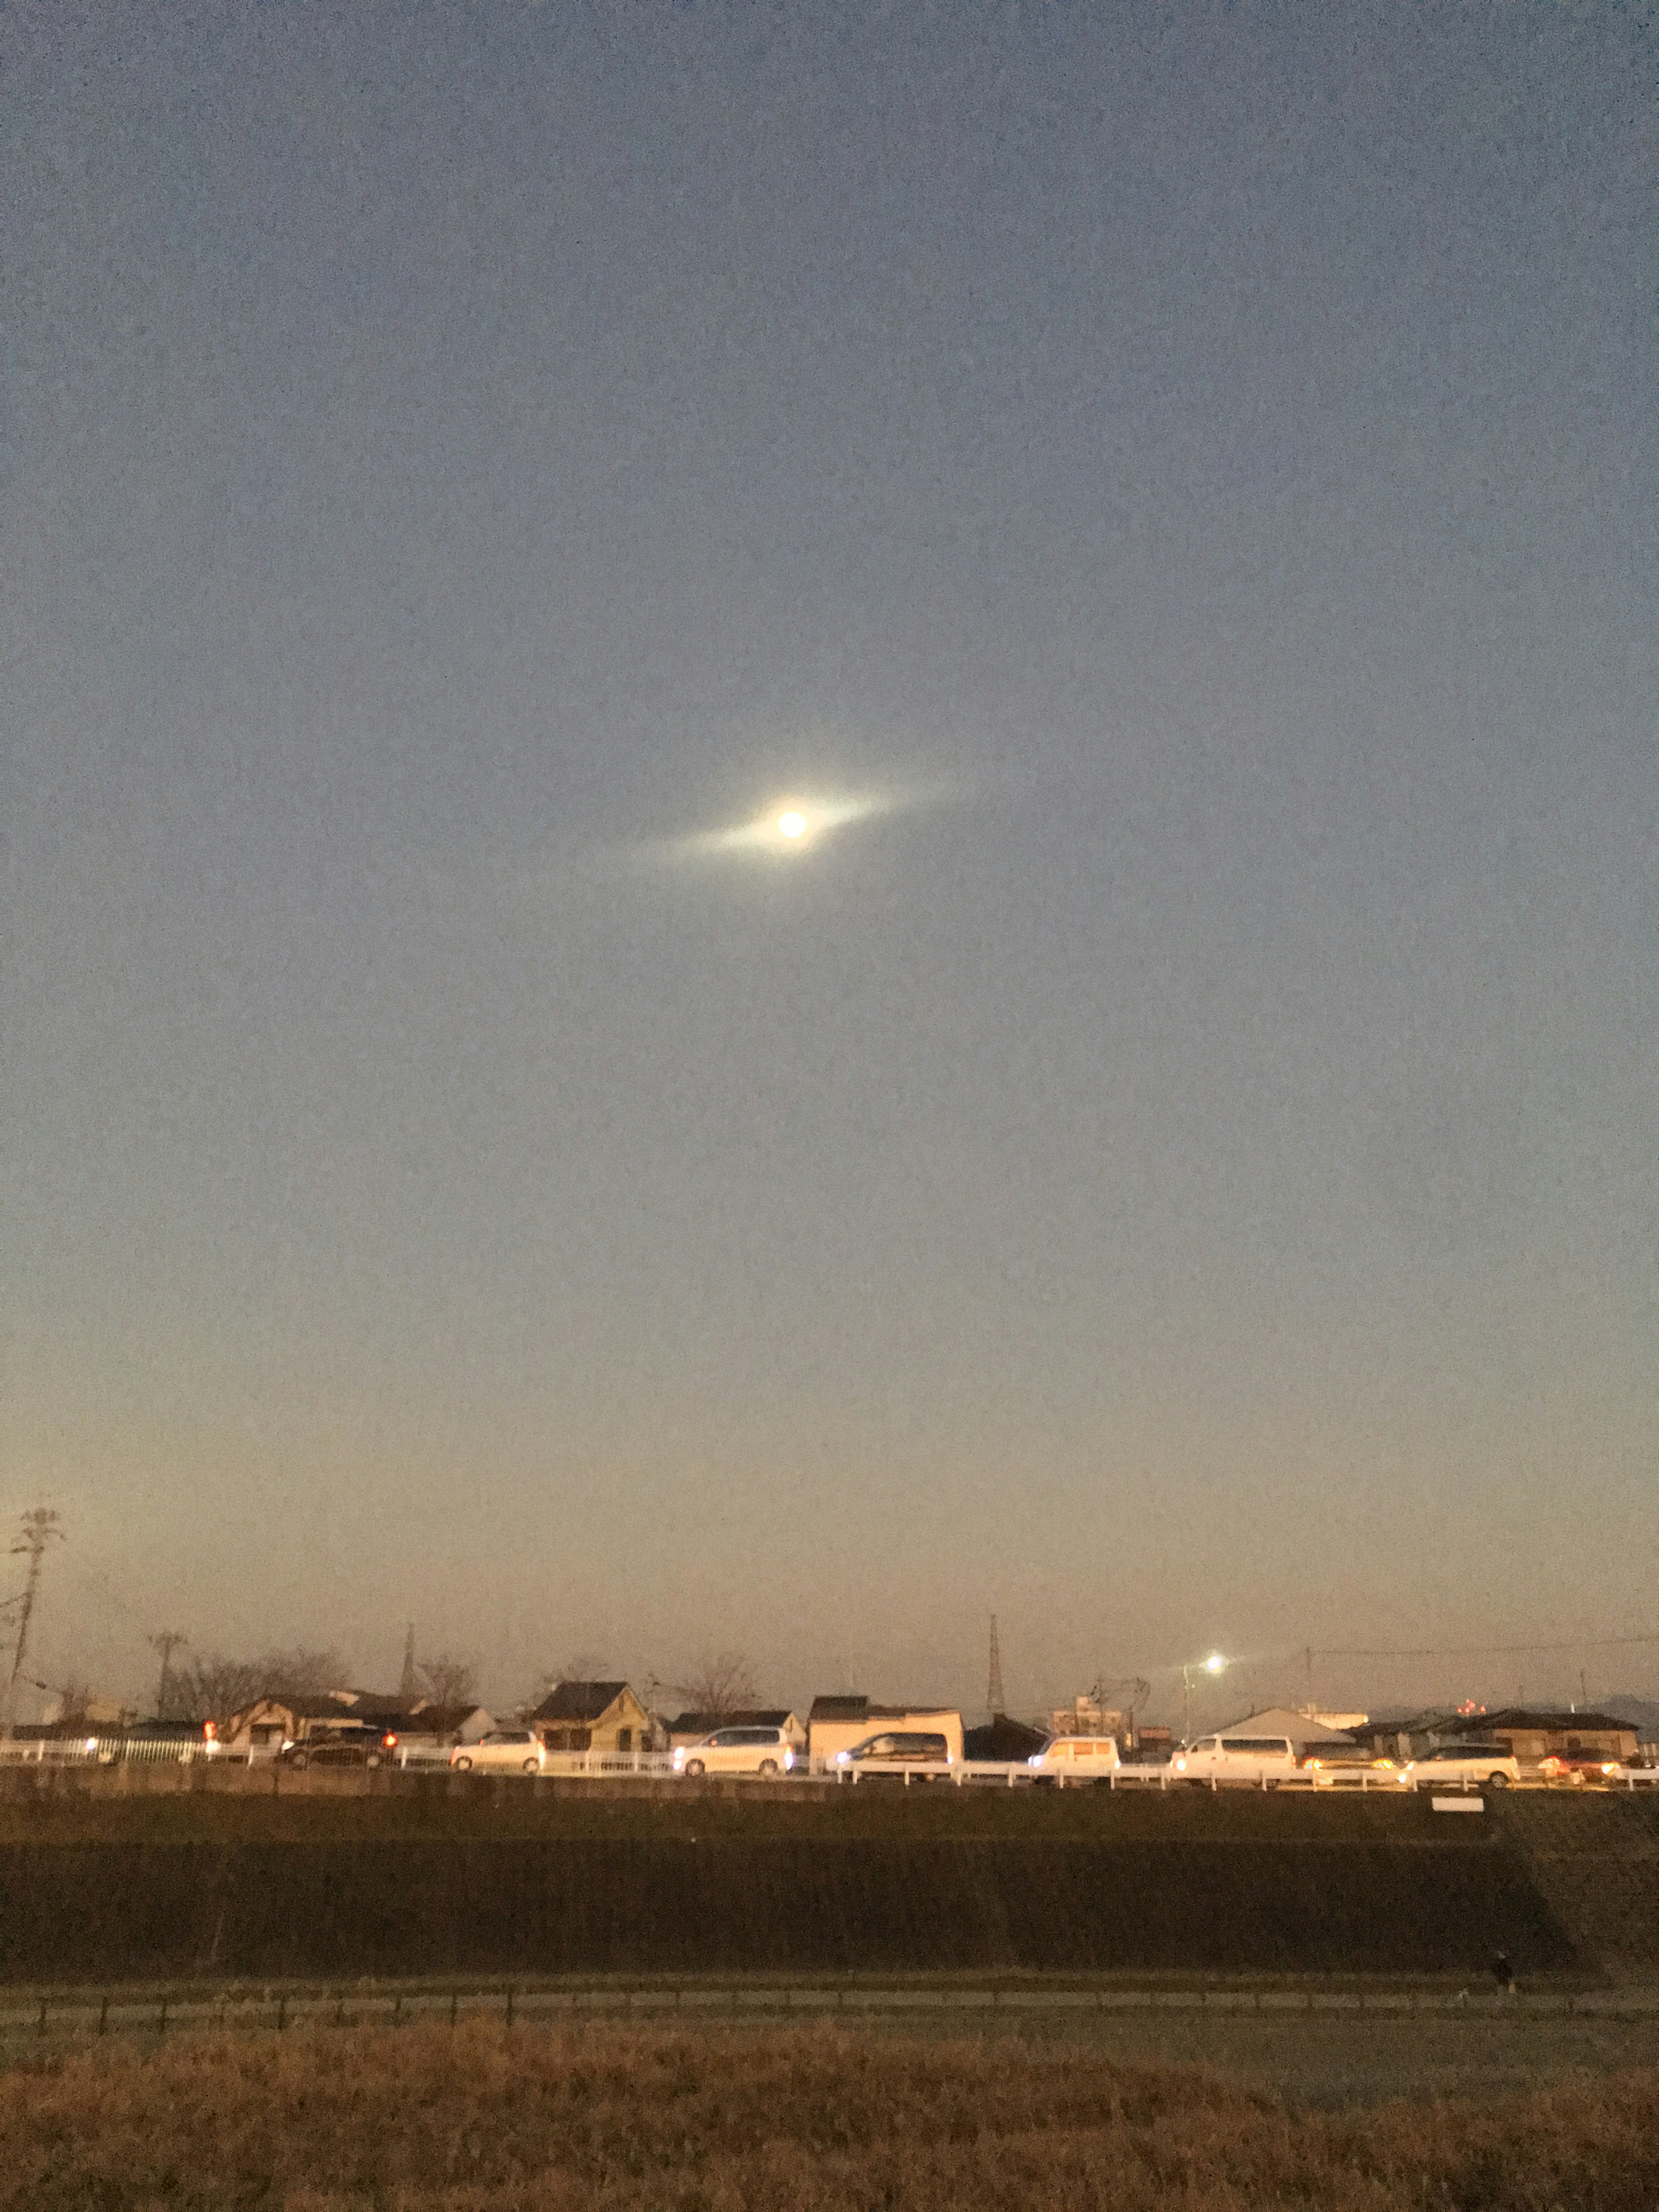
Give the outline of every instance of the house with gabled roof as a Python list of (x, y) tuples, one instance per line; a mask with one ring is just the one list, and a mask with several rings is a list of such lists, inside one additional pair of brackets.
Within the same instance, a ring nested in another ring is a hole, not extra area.
[(653, 1725), (651, 1715), (627, 1681), (560, 1681), (524, 1717), (550, 1751), (608, 1754), (636, 1753), (652, 1748)]
[(725, 1728), (769, 1727), (778, 1729), (798, 1753), (804, 1755), (807, 1747), (807, 1729), (798, 1715), (788, 1709), (744, 1710), (714, 1714), (688, 1710), (666, 1723), (670, 1750), (701, 1742), (708, 1735)]
[(1551, 1755), (1587, 1753), (1607, 1759), (1629, 1759), (1637, 1748), (1637, 1729), (1618, 1717), (1601, 1711), (1511, 1707), (1473, 1716), (1458, 1715), (1438, 1730), (1440, 1741), (1450, 1742), (1468, 1739), (1504, 1743), (1523, 1765), (1536, 1765)]
[(416, 1699), (411, 1707), (400, 1698), (372, 1692), (342, 1689), (315, 1695), (273, 1695), (264, 1697), (227, 1718), (221, 1731), (222, 1748), (226, 1754), (258, 1757), (325, 1733), (331, 1738), (394, 1735), (403, 1742), (475, 1741), (495, 1724), (491, 1713), (475, 1703), (441, 1708), (429, 1699)]

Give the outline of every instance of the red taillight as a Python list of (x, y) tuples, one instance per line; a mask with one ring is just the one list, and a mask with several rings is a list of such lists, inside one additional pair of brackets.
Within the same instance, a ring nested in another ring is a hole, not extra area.
[(388, 1732), (383, 1739), (383, 1747), (388, 1748), (395, 1747), (398, 1740), (395, 1732)]
[(210, 1720), (204, 1723), (204, 1740), (211, 1741), (216, 1740), (216, 1724)]

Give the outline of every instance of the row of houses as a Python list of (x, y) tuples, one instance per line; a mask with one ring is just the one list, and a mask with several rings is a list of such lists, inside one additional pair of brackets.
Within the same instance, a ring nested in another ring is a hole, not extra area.
[(1540, 1764), (1546, 1758), (1582, 1752), (1626, 1762), (1637, 1753), (1639, 1731), (1632, 1723), (1606, 1713), (1514, 1707), (1489, 1711), (1429, 1711), (1403, 1717), (1370, 1718), (1361, 1716), (1345, 1733), (1391, 1758), (1412, 1758), (1438, 1746), (1467, 1742), (1500, 1743), (1525, 1767)]
[[(264, 1697), (226, 1718), (217, 1733), (223, 1753), (256, 1759), (319, 1736), (394, 1736), (407, 1751), (436, 1751), (477, 1741), (503, 1722), (533, 1728), (550, 1752), (616, 1759), (690, 1746), (723, 1726), (777, 1728), (801, 1759), (820, 1772), (834, 1767), (837, 1753), (881, 1731), (915, 1729), (943, 1735), (952, 1759), (1018, 1760), (1036, 1751), (1051, 1733), (1114, 1735), (1127, 1753), (1155, 1760), (1170, 1755), (1170, 1732), (1161, 1728), (1126, 1731), (1119, 1714), (1077, 1701), (1077, 1710), (1057, 1712), (1047, 1726), (1030, 1726), (1000, 1714), (982, 1726), (966, 1729), (957, 1709), (878, 1702), (861, 1694), (820, 1695), (804, 1715), (785, 1707), (659, 1716), (626, 1680), (562, 1680), (530, 1707), (499, 1715), (476, 1703), (443, 1705), (346, 1687), (313, 1697)], [(1580, 1752), (1627, 1761), (1638, 1750), (1638, 1728), (1614, 1715), (1515, 1707), (1490, 1712), (1442, 1710), (1382, 1717), (1279, 1707), (1255, 1713), (1226, 1725), (1256, 1734), (1288, 1736), (1303, 1751), (1323, 1742), (1354, 1742), (1401, 1760), (1458, 1741), (1501, 1744), (1528, 1768), (1553, 1754)], [(81, 1734), (87, 1722), (20, 1730), (19, 1735)]]
[[(254, 1758), (325, 1734), (333, 1738), (360, 1733), (394, 1736), (407, 1747), (473, 1743), (505, 1720), (533, 1728), (550, 1751), (615, 1758), (692, 1745), (723, 1726), (763, 1726), (777, 1728), (797, 1753), (821, 1768), (834, 1765), (836, 1754), (882, 1729), (917, 1729), (944, 1735), (953, 1759), (962, 1759), (967, 1736), (958, 1710), (878, 1703), (861, 1695), (820, 1697), (804, 1716), (784, 1707), (713, 1713), (688, 1711), (669, 1718), (656, 1715), (627, 1681), (563, 1681), (556, 1684), (538, 1702), (519, 1712), (498, 1716), (481, 1705), (445, 1706), (347, 1688), (313, 1697), (267, 1697), (228, 1717), (219, 1732), (223, 1751)], [(1018, 1749), (978, 1752), (979, 1756), (1022, 1756), (1042, 1739), (1038, 1732), (1004, 1721), (1001, 1729), (1018, 1730)]]

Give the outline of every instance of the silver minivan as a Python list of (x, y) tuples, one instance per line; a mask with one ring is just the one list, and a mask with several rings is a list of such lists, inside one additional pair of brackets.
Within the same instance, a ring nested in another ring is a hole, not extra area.
[(784, 1731), (775, 1726), (733, 1726), (715, 1730), (695, 1744), (678, 1747), (672, 1755), (674, 1773), (693, 1778), (707, 1774), (748, 1774), (769, 1778), (793, 1771), (795, 1751)]

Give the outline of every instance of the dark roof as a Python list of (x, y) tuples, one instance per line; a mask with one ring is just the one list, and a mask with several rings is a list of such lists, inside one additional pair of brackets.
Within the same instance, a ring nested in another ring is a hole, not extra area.
[(781, 1728), (792, 1717), (789, 1709), (772, 1710), (742, 1710), (714, 1714), (690, 1711), (682, 1713), (669, 1723), (671, 1733), (688, 1733), (706, 1734), (726, 1727), (757, 1726)]
[(814, 1697), (811, 1700), (811, 1712), (806, 1716), (810, 1721), (863, 1721), (869, 1712), (869, 1698), (866, 1697)]
[(1403, 1734), (1409, 1736), (1443, 1731), (1456, 1717), (1448, 1717), (1443, 1711), (1435, 1710), (1414, 1714), (1374, 1717), (1346, 1731), (1357, 1743), (1372, 1742)]
[(297, 1718), (317, 1719), (337, 1717), (345, 1722), (375, 1723), (419, 1710), (425, 1701), (418, 1700), (412, 1708), (395, 1694), (359, 1690), (339, 1690), (318, 1692), (294, 1693), (280, 1689), (264, 1689), (237, 1710), (246, 1712), (260, 1704), (281, 1707)]
[(412, 1708), (396, 1694), (360, 1691), (353, 1693), (351, 1703), (338, 1701), (347, 1714), (367, 1720), (387, 1721), (420, 1711), (427, 1701), (417, 1701)]
[(331, 1694), (292, 1696), (278, 1692), (262, 1692), (239, 1711), (246, 1713), (261, 1705), (280, 1708), (296, 1719), (323, 1720), (342, 1724), (365, 1723), (369, 1717), (357, 1706), (348, 1705)]
[(1632, 1723), (1600, 1712), (1511, 1708), (1480, 1715), (1458, 1716), (1455, 1723), (1442, 1724), (1440, 1733), (1489, 1735), (1494, 1730), (1534, 1730), (1554, 1734), (1585, 1731), (1630, 1732)]
[(374, 1726), (404, 1737), (444, 1736), (459, 1731), (470, 1717), (481, 1708), (476, 1699), (443, 1707), (427, 1700), (406, 1711), (378, 1712), (374, 1716)]
[(561, 1681), (537, 1707), (528, 1717), (538, 1722), (590, 1722), (599, 1719), (629, 1686), (625, 1681)]
[(847, 1695), (815, 1698), (808, 1716), (809, 1722), (861, 1723), (869, 1721), (903, 1719), (911, 1716), (939, 1715), (956, 1712), (959, 1709), (945, 1705), (923, 1703), (876, 1703), (863, 1695)]
[(834, 1722), (858, 1722), (866, 1717), (871, 1711), (868, 1697), (848, 1694), (838, 1696), (821, 1696), (815, 1698), (810, 1710), (809, 1721)]
[(988, 1723), (963, 1731), (963, 1756), (969, 1759), (1009, 1761), (1027, 1759), (1039, 1751), (1049, 1739), (1048, 1732), (1027, 1726), (1004, 1715), (997, 1715)]

